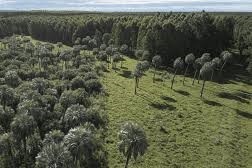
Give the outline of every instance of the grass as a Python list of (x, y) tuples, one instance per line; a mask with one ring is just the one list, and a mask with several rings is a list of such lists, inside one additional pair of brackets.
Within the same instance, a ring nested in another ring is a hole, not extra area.
[(252, 166), (251, 158), (252, 146), (252, 126), (251, 97), (246, 93), (252, 93), (252, 89), (251, 85), (235, 81), (230, 82), (230, 84), (219, 84), (211, 82), (206, 82), (206, 89), (203, 96), (204, 98), (200, 100), (200, 93), (201, 85), (196, 83), (193, 87), (191, 84), (192, 78), (186, 78), (186, 86), (182, 85), (183, 76), (177, 76), (174, 85), (174, 90), (170, 89), (171, 79), (162, 80), (160, 75), (155, 83), (152, 82), (152, 71), (147, 72), (145, 76), (140, 81), (139, 87), (137, 95), (134, 95), (134, 80), (130, 77), (130, 73), (134, 68), (136, 64), (135, 60), (127, 58), (124, 64), (125, 68), (115, 71), (110, 69), (110, 72), (106, 73), (103, 82), (108, 94), (107, 103), (107, 109), (109, 117), (109, 125), (107, 141), (107, 147), (109, 154), (109, 167), (114, 168), (123, 167), (125, 162), (123, 155), (119, 153), (117, 148), (118, 136), (117, 134), (122, 124), (127, 121), (134, 121), (143, 127), (146, 132), (149, 143), (149, 147), (147, 152), (143, 157), (139, 157), (136, 161), (131, 160), (129, 167), (149, 168), (152, 167), (158, 168), (171, 167), (230, 167), (248, 167)]

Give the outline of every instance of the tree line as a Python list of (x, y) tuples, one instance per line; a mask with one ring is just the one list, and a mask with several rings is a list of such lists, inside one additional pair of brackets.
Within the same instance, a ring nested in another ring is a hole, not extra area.
[(232, 47), (239, 49), (241, 55), (243, 55), (244, 50), (248, 49), (251, 42), (250, 26), (251, 20), (251, 16), (236, 16), (212, 15), (203, 11), (199, 13), (166, 13), (147, 15), (127, 15), (123, 16), (110, 14), (103, 15), (99, 14), (91, 14), (59, 15), (51, 13), (47, 14), (40, 13), (34, 14), (26, 14), (15, 16), (2, 16), (0, 19), (0, 37), (3, 37), (14, 34), (21, 34), (30, 35), (37, 39), (56, 43), (59, 41), (72, 46), (78, 38), (83, 38), (87, 36), (95, 38), (99, 47), (102, 42), (100, 37), (106, 33), (110, 34), (115, 46), (120, 46), (125, 44), (129, 47), (129, 51), (133, 53), (138, 50), (148, 51), (150, 54), (145, 55), (144, 59), (151, 61), (153, 56), (160, 55), (163, 61), (162, 65), (172, 65), (175, 59), (179, 57), (183, 57), (189, 53), (193, 53), (198, 56), (207, 51), (213, 55), (218, 55), (219, 53)]

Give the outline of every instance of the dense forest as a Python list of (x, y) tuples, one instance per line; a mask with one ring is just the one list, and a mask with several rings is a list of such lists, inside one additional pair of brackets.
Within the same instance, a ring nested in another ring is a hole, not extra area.
[[(240, 52), (240, 56), (250, 46), (252, 37), (251, 32), (252, 16), (212, 15), (203, 11), (200, 13), (160, 13), (149, 15), (130, 15), (120, 16), (112, 15), (88, 14), (80, 15), (76, 14), (68, 15), (35, 13), (10, 16), (2, 14), (0, 31), (0, 37), (9, 36), (13, 34), (20, 34), (29, 35), (36, 39), (45, 41), (54, 42), (60, 41), (68, 45), (73, 45), (77, 38), (81, 38), (81, 44), (86, 45), (83, 39), (88, 36), (94, 39), (99, 47), (103, 42), (102, 39), (103, 34), (108, 33), (113, 39), (109, 42), (118, 46), (124, 44), (128, 45), (131, 52), (135, 51), (136, 49), (148, 51), (150, 54), (145, 55), (146, 59), (151, 60), (154, 55), (161, 55), (164, 65), (171, 65), (177, 57), (183, 57), (189, 53), (193, 53), (199, 56), (203, 53), (207, 52), (217, 56), (224, 50), (236, 47)], [(236, 60), (247, 60), (243, 57)]]
[[(112, 164), (108, 157), (108, 153), (111, 149), (107, 148), (106, 144), (115, 144), (115, 140), (108, 140), (117, 131), (119, 138), (118, 151), (124, 155), (126, 168), (130, 163), (131, 158), (137, 159), (140, 155), (144, 155), (149, 147), (148, 137), (142, 127), (133, 122), (127, 122), (121, 127), (120, 131), (115, 130), (111, 133), (111, 129), (106, 98), (110, 96), (104, 87), (108, 82), (115, 83), (118, 78), (113, 76), (112, 82), (107, 77), (109, 73), (113, 75), (123, 72), (120, 76), (129, 79), (133, 79), (134, 87), (130, 87), (132, 96), (140, 96), (146, 83), (153, 85), (161, 81), (170, 80), (169, 86), (173, 92), (185, 96), (190, 96), (188, 92), (174, 89), (181, 80), (184, 87), (188, 87), (188, 77), (192, 78), (191, 87), (201, 85), (197, 88), (197, 97), (207, 105), (216, 106), (223, 106), (219, 103), (214, 101), (205, 101), (204, 94), (208, 94), (206, 81), (216, 82), (216, 87), (229, 82), (232, 75), (241, 73), (245, 79), (236, 81), (251, 85), (252, 63), (252, 16), (246, 15), (239, 15), (211, 14), (203, 11), (198, 13), (145, 13), (126, 14), (74, 13), (40, 12), (0, 13), (0, 140), (0, 167), (9, 168), (23, 167), (27, 168), (38, 167), (36, 168), (57, 167), (67, 168), (74, 167), (105, 168)], [(250, 91), (239, 97), (228, 94), (218, 94), (220, 98), (227, 98), (244, 103), (246, 109), (250, 102)], [(150, 104), (154, 109), (174, 111), (176, 108), (170, 105), (166, 107), (159, 104)], [(226, 161), (240, 168), (244, 165), (239, 157), (239, 161)], [(160, 133), (169, 134), (170, 130), (162, 126), (158, 126)], [(169, 167), (179, 167), (180, 163), (169, 161)], [(176, 117), (181, 121), (184, 114), (180, 110)], [(237, 111), (247, 117), (252, 118), (250, 113)], [(235, 155), (238, 144), (229, 150)], [(176, 104), (177, 100), (167, 97), (163, 98)], [(120, 92), (127, 87), (127, 83), (123, 83), (119, 90)], [(148, 77), (151, 71), (151, 79), (147, 82), (141, 80)], [(239, 143), (235, 136), (235, 141), (230, 140), (229, 145), (235, 142)], [(221, 140), (217, 139), (214, 143), (217, 147)], [(127, 67), (132, 58), (135, 62)], [(180, 146), (175, 144), (173, 149), (176, 150)], [(235, 123), (236, 129), (241, 125)], [(171, 145), (175, 141), (170, 138)], [(242, 134), (236, 130), (235, 134)], [(242, 155), (243, 150), (237, 155)], [(148, 126), (149, 131), (153, 128)], [(117, 97), (112, 97), (116, 101)], [(181, 131), (180, 126), (177, 131)]]

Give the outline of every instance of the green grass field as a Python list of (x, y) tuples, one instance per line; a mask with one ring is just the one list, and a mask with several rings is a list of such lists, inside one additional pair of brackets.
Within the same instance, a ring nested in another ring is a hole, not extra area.
[[(252, 86), (241, 82), (233, 81), (228, 84), (219, 84), (211, 82), (206, 82), (206, 89), (204, 93), (204, 99), (200, 99), (200, 93), (201, 85), (196, 83), (193, 87), (191, 78), (186, 78), (186, 86), (182, 85), (182, 76), (177, 76), (174, 86), (174, 91), (170, 89), (171, 80), (160, 81), (152, 82), (152, 71), (150, 70), (140, 81), (138, 94), (134, 96), (134, 81), (130, 75), (131, 71), (135, 68), (136, 60), (127, 58), (123, 68), (116, 72), (110, 69), (103, 79), (108, 96), (107, 101), (107, 109), (109, 116), (109, 128), (107, 142), (107, 148), (109, 152), (109, 167), (113, 168), (124, 167), (125, 159), (118, 151), (117, 146), (118, 138), (117, 134), (122, 124), (127, 121), (134, 121), (143, 127), (146, 132), (149, 143), (149, 147), (147, 152), (143, 157), (139, 157), (136, 161), (131, 160), (129, 167), (150, 168), (183, 167), (201, 168), (206, 167), (222, 168), (231, 167), (252, 167), (252, 123), (251, 98), (247, 93), (252, 93)], [(158, 75), (157, 78), (162, 78)]]

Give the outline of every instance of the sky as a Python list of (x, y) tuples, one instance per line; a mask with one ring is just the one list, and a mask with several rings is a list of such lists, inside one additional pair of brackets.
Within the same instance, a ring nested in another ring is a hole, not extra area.
[(0, 10), (66, 10), (89, 11), (97, 11), (110, 12), (117, 11), (121, 12), (125, 11), (134, 12), (138, 11), (139, 12), (152, 12), (185, 11), (203, 11), (201, 10), (210, 11), (220, 11), (229, 12), (233, 11), (238, 12), (252, 12), (252, 0), (0, 0)]

